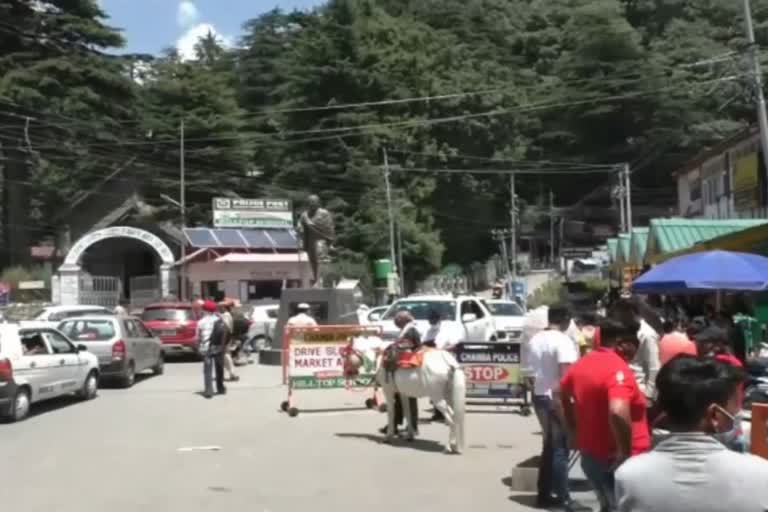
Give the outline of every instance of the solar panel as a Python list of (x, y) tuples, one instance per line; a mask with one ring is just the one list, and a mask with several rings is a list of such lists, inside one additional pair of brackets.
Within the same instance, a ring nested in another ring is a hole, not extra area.
[(274, 246), (272, 242), (267, 236), (263, 230), (242, 230), (241, 233), (248, 243), (248, 247), (256, 249), (273, 249)]
[(270, 237), (275, 243), (275, 248), (280, 249), (297, 249), (297, 242), (291, 231), (287, 230), (276, 230), (269, 230), (268, 233)]
[(248, 247), (247, 243), (240, 234), (240, 230), (232, 229), (214, 229), (213, 233), (220, 243), (222, 247)]
[(210, 229), (198, 228), (190, 229), (184, 229), (184, 233), (191, 246), (198, 248), (219, 247), (218, 243), (211, 233)]

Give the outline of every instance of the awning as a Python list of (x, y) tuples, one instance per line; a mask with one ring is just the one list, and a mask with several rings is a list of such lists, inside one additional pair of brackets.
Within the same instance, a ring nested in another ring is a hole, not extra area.
[[(702, 219), (664, 218), (664, 219), (651, 219), (646, 252), (644, 260), (648, 263), (657, 263), (678, 255), (686, 254), (696, 245), (740, 232), (758, 226), (768, 224), (768, 220), (762, 219)], [(722, 248), (735, 249), (732, 247), (720, 247)]]
[(230, 253), (217, 258), (214, 262), (221, 263), (300, 263), (308, 263), (307, 253), (302, 252), (300, 257), (297, 253), (291, 254), (245, 253)]
[(615, 262), (617, 256), (618, 244), (618, 238), (611, 238), (606, 241), (609, 259), (609, 261), (611, 264)]
[(228, 249), (264, 249), (297, 250), (298, 244), (295, 232), (290, 229), (221, 229), (199, 228), (184, 228), (184, 234), (191, 247), (213, 249), (217, 248)]
[(631, 265), (642, 267), (646, 252), (647, 241), (649, 233), (649, 227), (638, 227), (632, 229), (630, 240), (629, 256), (628, 261)]

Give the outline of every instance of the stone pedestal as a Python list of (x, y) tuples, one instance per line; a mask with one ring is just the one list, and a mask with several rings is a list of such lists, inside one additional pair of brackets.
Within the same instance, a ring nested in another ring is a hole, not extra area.
[(510, 489), (517, 492), (528, 493), (536, 493), (540, 459), (540, 457), (535, 456), (520, 463), (512, 468), (510, 483)]
[(58, 286), (59, 304), (67, 306), (79, 304), (80, 288), (80, 276), (81, 266), (65, 264), (59, 268), (59, 282)]

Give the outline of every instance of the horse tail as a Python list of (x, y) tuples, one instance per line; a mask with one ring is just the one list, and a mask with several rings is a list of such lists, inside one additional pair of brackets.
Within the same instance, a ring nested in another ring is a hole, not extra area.
[(459, 368), (454, 368), (452, 372), (451, 385), (451, 403), (453, 411), (453, 419), (455, 424), (457, 445), (459, 450), (463, 451), (465, 444), (465, 434), (464, 430), (465, 424), (465, 411), (466, 389), (466, 377), (463, 370)]

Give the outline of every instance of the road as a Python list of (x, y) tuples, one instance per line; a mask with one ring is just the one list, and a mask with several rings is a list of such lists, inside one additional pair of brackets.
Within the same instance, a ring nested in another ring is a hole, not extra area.
[[(296, 395), (300, 409), (339, 409), (304, 413), (293, 419), (277, 411), (284, 397), (279, 368), (254, 366), (241, 369), (241, 381), (230, 385), (228, 394), (207, 401), (199, 395), (201, 372), (200, 363), (168, 363), (164, 376), (143, 378), (131, 390), (102, 389), (98, 398), (83, 404), (67, 398), (39, 406), (32, 418), (17, 424), (0, 424), (0, 501), (4, 509), (20, 512), (237, 511), (261, 512), (348, 511), (385, 512), (422, 509), (463, 512), (480, 508), (484, 512), (530, 510), (531, 496), (512, 493), (506, 485), (512, 466), (537, 453), (540, 443), (535, 419), (492, 407), (470, 407), (467, 422), (468, 449), (462, 457), (441, 453), (448, 432), (443, 425), (421, 425), (421, 437), (413, 444), (383, 445), (377, 432), (386, 416), (369, 410), (355, 410), (369, 394), (341, 391), (309, 391)], [(186, 447), (220, 446), (219, 451), (182, 451)]]

